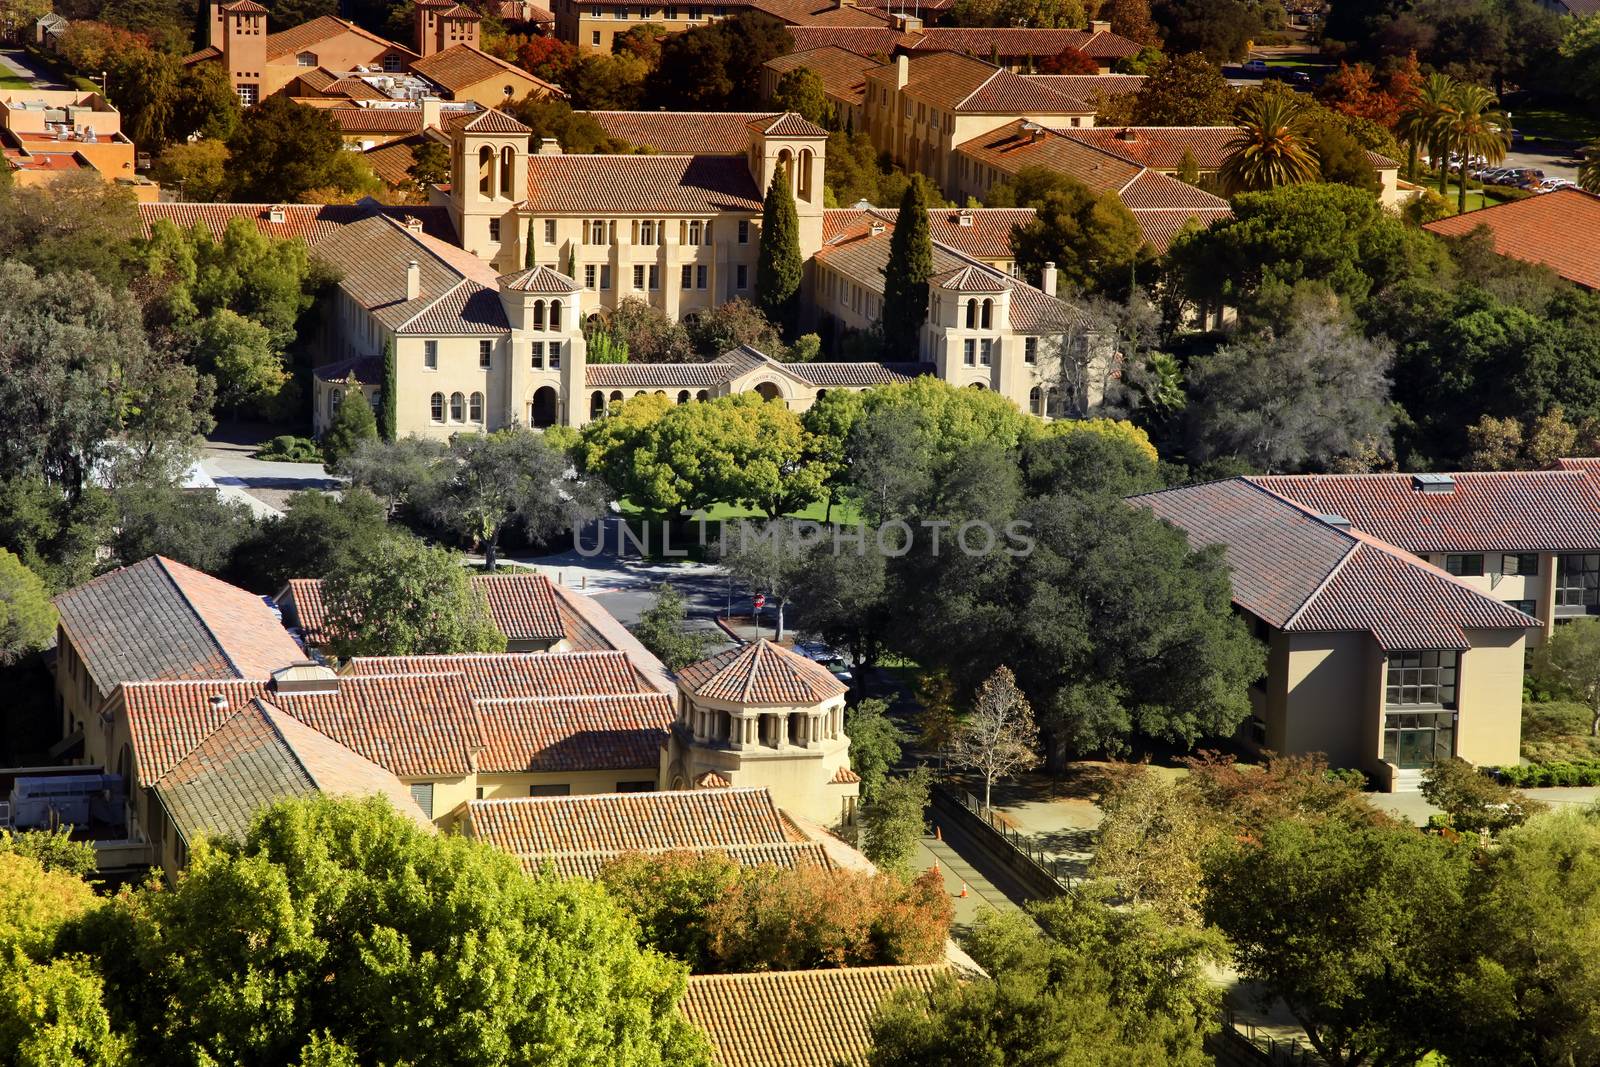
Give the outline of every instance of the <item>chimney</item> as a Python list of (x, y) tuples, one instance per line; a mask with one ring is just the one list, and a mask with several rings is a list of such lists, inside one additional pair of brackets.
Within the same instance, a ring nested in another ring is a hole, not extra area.
[(879, 236), (885, 232), (886, 228), (885, 224), (875, 221), (870, 226), (870, 232), (871, 236)]
[(555, 156), (564, 154), (563, 150), (558, 139), (554, 137), (544, 137), (542, 138), (535, 154), (542, 156)]
[(1111, 23), (1106, 20), (1091, 20), (1089, 26), (1090, 33), (1107, 33), (1111, 32)]
[(229, 705), (228, 697), (220, 693), (211, 695), (208, 699), (208, 703), (212, 711), (220, 712), (228, 709)]
[(440, 128), (442, 120), (442, 100), (434, 96), (424, 96), (420, 102), (421, 114), (421, 129), (425, 131), (431, 128)]
[(904, 89), (908, 83), (909, 77), (909, 61), (907, 55), (901, 54), (895, 58), (896, 68), (895, 78), (896, 90)]
[(1057, 292), (1057, 267), (1054, 261), (1050, 261), (1045, 264), (1042, 271), (1041, 288), (1046, 295), (1054, 297)]
[(411, 301), (420, 298), (420, 267), (417, 259), (411, 259), (407, 265), (406, 278), (406, 300)]
[(1131, 127), (1125, 127), (1116, 134), (1118, 139), (1124, 142), (1136, 142), (1138, 139), (1137, 131)]

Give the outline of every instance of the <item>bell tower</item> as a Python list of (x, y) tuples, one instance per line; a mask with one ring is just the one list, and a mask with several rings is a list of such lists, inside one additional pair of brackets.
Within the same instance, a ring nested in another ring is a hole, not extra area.
[(518, 246), (516, 205), (527, 197), (529, 128), (501, 111), (490, 110), (457, 127), (452, 134), (452, 176), (449, 206), (462, 247), (493, 265), (499, 273), (509, 273), (523, 264), (511, 261)]
[(748, 163), (752, 177), (764, 196), (779, 168), (785, 170), (798, 215), (800, 252), (803, 259), (808, 259), (821, 249), (824, 206), (823, 176), (828, 132), (794, 113), (782, 113), (754, 120), (748, 126), (750, 137)]

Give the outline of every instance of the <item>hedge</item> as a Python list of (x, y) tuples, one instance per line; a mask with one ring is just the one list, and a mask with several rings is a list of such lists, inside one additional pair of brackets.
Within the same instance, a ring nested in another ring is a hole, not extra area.
[(1558, 786), (1600, 786), (1600, 760), (1577, 760), (1498, 767), (1491, 770), (1495, 777), (1506, 784), (1518, 788), (1534, 788)]

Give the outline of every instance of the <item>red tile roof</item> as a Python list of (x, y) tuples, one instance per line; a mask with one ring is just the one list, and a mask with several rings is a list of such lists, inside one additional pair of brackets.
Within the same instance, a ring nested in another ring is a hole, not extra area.
[(378, 133), (400, 133), (409, 134), (420, 133), (422, 129), (422, 114), (420, 108), (400, 107), (395, 108), (363, 107), (331, 107), (323, 110), (345, 134)]
[(528, 159), (529, 189), (524, 208), (538, 214), (713, 214), (723, 211), (760, 212), (763, 199), (742, 157), (663, 155), (535, 155)]
[(737, 845), (782, 845), (792, 842), (772, 797), (765, 788), (670, 791), (468, 801), (467, 814), (473, 835), (519, 857), (581, 852), (620, 852), (673, 849), (705, 850)]
[[(980, 59), (951, 52), (918, 53), (910, 55), (907, 65), (907, 84), (901, 91), (933, 106), (960, 113), (989, 113), (1055, 115), (1093, 114), (1093, 107), (1083, 101), (1069, 97)], [(888, 64), (871, 71), (866, 78), (889, 90), (897, 80), (897, 64)]]
[(742, 704), (765, 705), (813, 706), (843, 696), (848, 688), (819, 664), (764, 639), (729, 650), (678, 671), (679, 685), (692, 695)]
[(892, 28), (803, 26), (789, 27), (789, 33), (794, 42), (794, 52), (801, 52), (829, 46), (841, 48), (867, 57), (888, 57), (900, 46), (910, 47), (915, 39), (911, 36)]
[(469, 690), (476, 699), (490, 699), (631, 694), (655, 691), (643, 685), (625, 652), (616, 650), (557, 653), (485, 653), (392, 657), (352, 657), (345, 669), (351, 675), (458, 673), (464, 675)]
[[(1036, 211), (1032, 208), (933, 208), (929, 210), (931, 239), (967, 255), (981, 260), (1012, 259), (1011, 234), (1014, 227), (1032, 221)], [(874, 217), (892, 226), (898, 215), (898, 208), (875, 208), (868, 210), (851, 207), (824, 210), (823, 240), (825, 244), (848, 232), (858, 231), (865, 233)], [(963, 225), (963, 216), (969, 221)]]
[(831, 97), (854, 103), (862, 103), (865, 95), (866, 73), (878, 65), (874, 59), (837, 46), (830, 45), (774, 58), (765, 65), (780, 76), (794, 69), (803, 67), (816, 73), (822, 82), (824, 92)]
[(914, 46), (918, 51), (941, 50), (984, 56), (996, 53), (1002, 57), (1054, 57), (1071, 47), (1103, 62), (1135, 56), (1141, 48), (1137, 43), (1108, 31), (1091, 32), (1082, 30), (1017, 27), (927, 27), (921, 31)]
[[(532, 90), (540, 95), (566, 96), (559, 88), (523, 70), (468, 45), (458, 44), (410, 63), (411, 71), (451, 92), (461, 92), (490, 79), (514, 77), (533, 86)], [(485, 132), (520, 132), (510, 129), (480, 128)], [(506, 123), (516, 123), (508, 116), (503, 116)]]
[(1497, 254), (1548, 267), (1565, 279), (1588, 289), (1600, 289), (1600, 200), (1600, 196), (1573, 189), (1563, 189), (1427, 223), (1424, 228), (1440, 236), (1461, 237), (1483, 226), (1488, 232)]
[(572, 771), (649, 769), (653, 778), (676, 710), (672, 698), (664, 693), (642, 692), (610, 695), (523, 697), (479, 701), (476, 708), (484, 748), (478, 756), (478, 770), (489, 775)]
[(1580, 470), (1477, 472), (1451, 474), (1453, 492), (1421, 492), (1410, 474), (1259, 476), (1249, 481), (1317, 513), (1342, 515), (1357, 529), (1413, 553), (1476, 552), (1500, 553), (1577, 551), (1600, 552), (1600, 493)]
[(772, 112), (720, 112), (704, 113), (665, 111), (589, 111), (590, 115), (610, 137), (634, 146), (669, 155), (743, 155), (750, 146), (749, 121), (770, 116)]
[(572, 279), (548, 266), (540, 265), (501, 278), (501, 285), (511, 291), (561, 294), (579, 291), (582, 287)]
[(1368, 632), (1384, 650), (1469, 649), (1468, 629), (1525, 629), (1538, 627), (1537, 621), (1393, 546), (1356, 530), (1336, 528), (1309, 510), (1242, 478), (1166, 490), (1130, 499), (1183, 529), (1193, 549), (1222, 544), (1230, 567), (1234, 603), (1275, 627), (1295, 632)]
[(304, 653), (260, 597), (165, 557), (155, 556), (108, 573), (55, 597), (61, 625), (101, 692), (110, 693), (119, 682), (163, 679), (267, 678), (272, 671), (303, 659)]
[[(805, 866), (833, 867), (825, 847), (818, 843), (791, 842), (782, 844), (732, 845), (694, 851), (725, 856), (743, 867), (768, 866), (787, 869)], [(659, 856), (690, 851), (682, 849), (641, 849), (622, 852), (616, 851), (570, 852), (521, 857), (525, 869), (532, 873), (538, 873), (548, 866), (561, 878), (598, 878), (606, 866), (620, 859), (638, 855)]]
[[(560, 640), (565, 634), (557, 609), (555, 595), (548, 579), (537, 574), (472, 575), (471, 583), (485, 598), (496, 627), (510, 640)], [(280, 608), (291, 614), (310, 645), (322, 645), (331, 638), (326, 631), (327, 617), (320, 579), (291, 579), (278, 598)]]
[[(336, 235), (346, 226), (375, 214), (402, 220), (414, 219), (421, 223), (424, 232), (444, 241), (454, 241), (455, 233), (448, 208), (432, 206), (390, 206), (367, 203), (332, 205), (213, 203), (139, 203), (139, 214), (145, 237), (157, 221), (168, 221), (185, 231), (199, 223), (219, 238), (233, 218), (244, 218), (254, 223), (260, 232), (276, 239), (301, 238), (312, 244)], [(272, 216), (279, 213), (284, 221), (274, 222)]]
[(269, 60), (312, 48), (318, 44), (348, 34), (361, 39), (373, 47), (370, 59), (378, 59), (386, 52), (415, 57), (416, 53), (401, 45), (378, 36), (365, 30), (353, 23), (330, 16), (324, 16), (280, 32), (267, 34), (266, 51)]

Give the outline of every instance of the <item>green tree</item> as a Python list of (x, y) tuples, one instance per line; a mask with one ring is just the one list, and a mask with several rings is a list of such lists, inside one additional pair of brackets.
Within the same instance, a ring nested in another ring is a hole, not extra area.
[(684, 598), (670, 582), (655, 585), (653, 602), (640, 616), (638, 623), (630, 628), (635, 637), (671, 671), (675, 672), (706, 657), (708, 643), (704, 632), (686, 629), (686, 607)]
[(444, 442), (412, 435), (390, 442), (378, 439), (361, 442), (333, 468), (337, 474), (351, 479), (353, 485), (365, 488), (384, 502), (386, 515), (392, 517), (403, 502), (423, 506), (445, 475), (448, 446)]
[(1095, 293), (1126, 294), (1133, 274), (1151, 259), (1138, 223), (1114, 189), (1097, 194), (1071, 176), (1038, 165), (1022, 168), (1013, 178), (992, 188), (986, 202), (991, 207), (1034, 207), (1036, 214), (1029, 222), (1012, 227), (1011, 244), (1018, 265), (1030, 278), (1040, 278), (1046, 263), (1056, 263), (1063, 286)]
[(861, 796), (870, 802), (888, 779), (889, 772), (900, 762), (903, 743), (908, 739), (902, 729), (887, 716), (888, 704), (879, 698), (868, 698), (846, 712), (845, 733), (851, 740), (850, 752), (852, 769), (861, 777)]
[(162, 555), (211, 574), (225, 571), (238, 548), (253, 537), (257, 526), (248, 505), (225, 499), (212, 492), (186, 490), (177, 486), (153, 481), (133, 481), (118, 488), (113, 495), (116, 516), (115, 529), (108, 546), (114, 564), (125, 567), (156, 554)]
[(29, 569), (39, 575), (53, 591), (62, 591), (91, 578), (99, 551), (109, 535), (114, 513), (108, 492), (91, 484), (73, 498), (35, 472), (23, 472), (0, 479), (0, 545), (15, 553)]
[(506, 529), (516, 526), (533, 542), (542, 542), (598, 516), (606, 503), (606, 488), (595, 479), (571, 473), (567, 457), (533, 430), (509, 429), (486, 435), (464, 434), (451, 439), (441, 478), (429, 496), (428, 511), (443, 526), (482, 549), (488, 573), (496, 570), (499, 541)]
[(930, 801), (931, 774), (924, 768), (918, 768), (909, 774), (887, 778), (863, 806), (860, 817), (864, 833), (863, 852), (880, 869), (908, 873), (920, 839), (927, 831), (924, 813)]
[(802, 578), (801, 598), (805, 606), (801, 629), (848, 655), (856, 671), (875, 663), (884, 649), (892, 620), (893, 609), (889, 599), (884, 555), (873, 550), (851, 551), (847, 545), (836, 546), (832, 537), (821, 537), (808, 553), (808, 567)]
[(323, 592), (329, 632), (337, 635), (330, 648), (337, 656), (437, 654), (478, 651), (504, 651), (506, 638), (495, 627), (483, 597), (472, 588), (456, 556), (409, 536), (392, 536), (353, 550), (324, 577)]
[(128, 280), (133, 253), (132, 237), (141, 230), (133, 189), (104, 181), (98, 174), (82, 170), (36, 185), (0, 184), (0, 259), (30, 266), (42, 275), (81, 271), (91, 275), (103, 285), (120, 286)]
[(781, 644), (785, 635), (786, 610), (804, 582), (808, 561), (796, 530), (783, 521), (772, 521), (758, 527), (741, 522), (733, 535), (724, 527), (718, 547), (718, 562), (724, 572), (755, 594), (763, 596), (773, 613), (773, 640)]
[(292, 1063), (304, 1055), (314, 1062), (442, 1062), (488, 1065), (526, 1058), (551, 1063), (709, 1064), (706, 1042), (674, 1009), (684, 987), (684, 969), (635, 943), (637, 927), (596, 884), (527, 877), (514, 857), (462, 836), (429, 833), (379, 799), (354, 802), (315, 797), (279, 803), (258, 815), (242, 844), (216, 843), (194, 848), (186, 874), (171, 890), (151, 888), (118, 897), (82, 928), (80, 941), (98, 945), (112, 1017), (129, 1020), (140, 1059), (153, 1062)]
[(1224, 189), (1230, 194), (1267, 189), (1316, 180), (1320, 173), (1316, 151), (1308, 142), (1308, 133), (1297, 102), (1289, 94), (1273, 93), (1257, 95), (1242, 106), (1238, 124), (1241, 130), (1233, 140), (1218, 175)]
[(193, 362), (216, 381), (216, 401), (219, 408), (237, 413), (242, 409), (263, 410), (275, 401), (291, 378), (267, 328), (226, 308), (213, 312), (195, 325), (193, 336)]
[(343, 141), (338, 126), (323, 110), (302, 105), (281, 94), (273, 94), (245, 112), (237, 130), (226, 142), (231, 158), (229, 196), (235, 200), (261, 202), (299, 202), (313, 190), (334, 184), (336, 163), (343, 152)]
[(798, 221), (787, 166), (780, 165), (775, 171), (765, 197), (756, 274), (756, 305), (787, 337), (794, 332), (798, 308), (798, 295), (803, 275), (803, 264), (799, 250)]
[(392, 533), (387, 522), (385, 504), (364, 487), (356, 484), (337, 496), (315, 490), (303, 490), (290, 496), (281, 515), (262, 521), (255, 535), (236, 548), (228, 576), (231, 580), (263, 595), (274, 595), (283, 590), (290, 578), (321, 578), (343, 564), (354, 551), (369, 550)]
[(450, 180), (449, 146), (435, 141), (426, 141), (411, 147), (412, 161), (405, 172), (419, 190), (424, 191), (431, 185), (446, 183)]
[(688, 337), (697, 357), (707, 361), (716, 359), (733, 349), (748, 345), (776, 358), (782, 358), (783, 342), (778, 329), (754, 303), (736, 297), (704, 311), (686, 326)]
[(1263, 473), (1325, 468), (1336, 460), (1368, 451), (1388, 452), (1392, 416), (1388, 374), (1394, 354), (1386, 342), (1369, 340), (1343, 320), (1335, 303), (1323, 293), (1325, 303), (1316, 299), (1300, 300), (1280, 336), (1270, 330), (1191, 361), (1188, 376), (1192, 399), (1186, 412), (1197, 459), (1234, 455)]
[(1600, 141), (1595, 141), (1585, 146), (1582, 151), (1578, 174), (1578, 184), (1588, 192), (1600, 194)]
[(371, 407), (364, 394), (353, 390), (341, 405), (332, 423), (324, 433), (319, 442), (326, 464), (331, 467), (337, 467), (344, 458), (352, 453), (361, 442), (379, 440), (377, 422)]
[(1530, 674), (1535, 684), (1553, 694), (1582, 704), (1591, 710), (1591, 736), (1600, 737), (1600, 620), (1579, 617), (1558, 628), (1530, 657)]
[(48, 646), (54, 637), (57, 615), (45, 583), (12, 552), (0, 547), (0, 666), (9, 666)]
[(796, 113), (814, 123), (831, 125), (833, 117), (831, 105), (826, 95), (824, 85), (819, 74), (810, 68), (802, 66), (788, 71), (779, 79), (773, 98), (774, 106), (784, 111)]
[(396, 362), (392, 339), (385, 341), (383, 353), (384, 366), (380, 397), (380, 406), (377, 419), (379, 439), (392, 444), (396, 439), (398, 391), (398, 380)]
[(884, 271), (884, 295), (881, 315), (888, 359), (895, 361), (916, 361), (921, 356), (921, 330), (927, 319), (929, 299), (928, 281), (933, 272), (933, 265), (928, 207), (922, 180), (914, 180), (908, 184), (900, 205), (890, 242), (889, 259)]
[(23, 958), (0, 966), (0, 1050), (0, 1063), (23, 1065), (83, 1065), (87, 1067), (121, 1067), (129, 1063), (127, 1037), (113, 1032), (111, 1020), (103, 1004), (103, 984), (85, 958), (67, 958), (38, 964)]
[(1423, 1005), (1436, 1004), (1466, 887), (1469, 852), (1406, 827), (1280, 821), (1219, 851), (1208, 861), (1206, 918), (1231, 940), (1238, 973), (1285, 1003), (1320, 1054), (1332, 1064), (1412, 1063), (1431, 1050), (1433, 1034), (1419, 1022)]
[(793, 40), (782, 21), (765, 11), (750, 10), (660, 39), (660, 57), (645, 83), (645, 96), (666, 106), (697, 110), (730, 110), (760, 97), (760, 74), (765, 63), (793, 49)]
[(1171, 49), (1172, 54), (1165, 56), (1133, 97), (1133, 123), (1138, 125), (1174, 126), (1230, 125), (1237, 100), (1236, 94), (1215, 64), (1197, 52)]
[(0, 831), (0, 852), (24, 856), (35, 860), (47, 871), (62, 871), (85, 878), (93, 874), (97, 866), (97, 856), (93, 843), (83, 840), (73, 840), (71, 826), (63, 826), (49, 831)]
[[(1462, 157), (1483, 156), (1493, 165), (1504, 159), (1510, 143), (1511, 121), (1503, 112), (1495, 109), (1496, 98), (1489, 90), (1477, 85), (1458, 85), (1452, 97), (1452, 107), (1442, 125), (1442, 144)], [(1466, 212), (1466, 182), (1464, 176), (1459, 182), (1458, 213)], [(1445, 192), (1441, 181), (1441, 196)], [(1448, 169), (1441, 163), (1442, 171)]]
[(211, 138), (203, 138), (192, 142), (171, 145), (163, 151), (154, 169), (154, 176), (162, 185), (176, 188), (179, 195), (186, 201), (210, 202), (220, 199), (225, 190), (228, 179), (227, 167), (230, 157), (225, 141)]
[(1546, 810), (1545, 805), (1481, 773), (1468, 762), (1457, 756), (1431, 764), (1423, 773), (1422, 796), (1449, 816), (1451, 828), (1462, 831), (1492, 834), (1523, 824), (1531, 816)]

